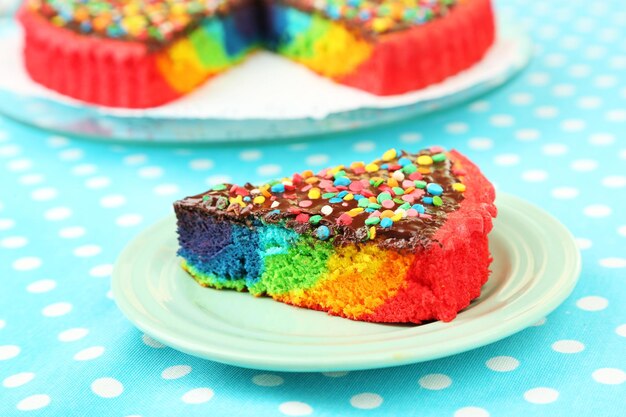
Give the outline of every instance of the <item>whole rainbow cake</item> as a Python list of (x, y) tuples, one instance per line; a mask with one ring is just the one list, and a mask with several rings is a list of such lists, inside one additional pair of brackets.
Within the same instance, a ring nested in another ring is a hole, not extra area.
[(19, 16), (25, 31), (24, 59), (27, 71), (36, 82), (61, 93), (87, 102), (114, 107), (144, 108), (163, 104), (194, 90), (208, 79), (234, 66), (256, 49), (267, 48), (337, 82), (379, 95), (394, 95), (416, 90), (437, 82), (468, 68), (481, 59), (494, 40), (494, 23), (490, 0), (26, 0)]
[(360, 162), (325, 169), (316, 174), (308, 171), (258, 186), (221, 184), (202, 194), (177, 201), (174, 206), (178, 221), (179, 251), (184, 267), (199, 284), (215, 288), (247, 291), (256, 296), (266, 295), (282, 302), (356, 320), (376, 322), (404, 322), (419, 323), (432, 320), (450, 321), (475, 298), (488, 278), (491, 260), (487, 237), (496, 213), (494, 188), (474, 164), (457, 152), (432, 147), (413, 154), (388, 150), (380, 159), (367, 164)]

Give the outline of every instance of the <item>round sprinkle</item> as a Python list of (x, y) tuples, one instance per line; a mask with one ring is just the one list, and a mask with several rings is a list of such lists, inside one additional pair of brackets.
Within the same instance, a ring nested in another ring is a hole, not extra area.
[(431, 156), (426, 155), (422, 155), (418, 157), (417, 160), (418, 165), (425, 166), (429, 166), (433, 164), (433, 160)]
[(404, 180), (405, 176), (403, 172), (401, 171), (396, 171), (392, 174), (392, 178), (396, 179), (395, 180), (400, 182)]
[(330, 231), (328, 227), (327, 226), (321, 225), (316, 230), (316, 236), (321, 240), (327, 240), (330, 236)]
[(353, 221), (352, 217), (346, 213), (342, 213), (337, 219), (337, 224), (340, 225), (350, 225)]
[(265, 201), (265, 197), (261, 195), (262, 196), (257, 196), (253, 199), (253, 203), (259, 205), (264, 203)]
[(384, 217), (380, 222), (381, 227), (386, 228), (390, 228), (393, 224), (393, 220), (390, 220), (392, 219), (388, 217)]
[(423, 205), (419, 204), (416, 204), (411, 207), (411, 208), (417, 211), (418, 213), (423, 214), (425, 213), (425, 209)]
[(463, 192), (466, 190), (466, 186), (464, 184), (460, 183), (456, 183), (452, 185), (453, 190), (459, 192)]
[(308, 223), (310, 218), (308, 214), (304, 213), (301, 213), (297, 215), (295, 219), (297, 223)]
[(415, 187), (419, 189), (423, 189), (426, 188), (427, 184), (425, 181), (421, 180), (415, 180), (414, 183)]
[(334, 197), (329, 200), (329, 202), (332, 204), (340, 203), (344, 200), (342, 198), (338, 197)]
[(426, 187), (427, 192), (431, 194), (432, 195), (438, 196), (442, 194), (443, 193), (443, 189), (439, 184), (433, 183), (429, 183)]
[(363, 212), (364, 210), (363, 208), (357, 207), (358, 208), (354, 208), (348, 211), (347, 213), (350, 217), (354, 217)]
[(417, 217), (418, 213), (415, 209), (411, 208), (407, 210), (406, 213), (408, 217)]
[(274, 184), (276, 185), (271, 186), (271, 191), (274, 192), (283, 192), (285, 191), (285, 187), (284, 184), (280, 183), (278, 184)]
[(312, 188), (308, 193), (308, 198), (312, 200), (319, 199), (320, 197), (320, 189), (318, 188)]
[(348, 186), (351, 182), (351, 181), (348, 177), (342, 176), (341, 176), (336, 179), (335, 178), (334, 185), (337, 186)]
[(384, 208), (389, 209), (393, 208), (395, 205), (394, 201), (390, 199), (382, 201), (382, 205)]
[(380, 218), (390, 218), (394, 216), (396, 214), (392, 211), (390, 210), (386, 210), (382, 212), (380, 216), (382, 217)]
[(211, 189), (215, 191), (219, 191), (224, 190), (228, 187), (224, 184), (215, 184)]
[(423, 197), (422, 200), (423, 203), (431, 205), (433, 204), (433, 197)]
[(321, 213), (327, 216), (328, 215), (329, 215), (333, 212), (333, 208), (330, 206), (326, 205), (321, 208)]
[(392, 189), (395, 195), (399, 196), (404, 194), (405, 192), (405, 190), (400, 187), (393, 187)]
[(371, 217), (365, 220), (365, 224), (369, 226), (375, 225), (381, 222), (379, 217)]
[(395, 149), (392, 148), (388, 150), (383, 154), (382, 159), (384, 161), (389, 161), (393, 159), (397, 156), (397, 153)]
[(314, 225), (319, 223), (321, 221), (322, 217), (323, 216), (318, 215), (314, 215), (309, 218), (309, 222)]
[(438, 207), (442, 206), (443, 204), (443, 202), (441, 198), (442, 197), (436, 196), (434, 197), (433, 198), (433, 202), (432, 204)]
[(299, 206), (304, 208), (312, 206), (313, 202), (310, 200), (303, 200), (298, 203)]
[(392, 199), (391, 194), (388, 192), (382, 192), (378, 195), (377, 200), (378, 202), (382, 204), (383, 201), (390, 200)]
[(379, 170), (379, 166), (376, 164), (372, 163), (365, 166), (365, 170), (369, 173), (371, 173), (375, 172)]
[(445, 161), (446, 159), (446, 155), (443, 153), (438, 153), (434, 155), (433, 154), (432, 158), (435, 163), (440, 163)]

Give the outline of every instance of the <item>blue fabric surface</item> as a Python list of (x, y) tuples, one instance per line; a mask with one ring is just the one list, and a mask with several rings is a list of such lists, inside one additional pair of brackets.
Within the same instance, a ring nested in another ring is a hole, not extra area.
[[(259, 416), (311, 415), (316, 416), (623, 416), (626, 399), (626, 71), (626, 12), (621, 1), (597, 2), (570, 1), (531, 2), (523, 1), (498, 2), (498, 12), (515, 17), (533, 34), (537, 53), (529, 68), (509, 84), (476, 101), (437, 114), (369, 130), (286, 143), (192, 147), (157, 147), (93, 142), (60, 137), (0, 118), (0, 416)], [(500, 190), (515, 194), (544, 208), (562, 221), (577, 238), (584, 259), (581, 280), (569, 299), (544, 321), (502, 341), (461, 355), (430, 362), (383, 370), (328, 374), (281, 374), (242, 369), (197, 359), (167, 348), (142, 335), (122, 315), (109, 295), (111, 266), (124, 246), (142, 229), (172, 212), (172, 200), (202, 191), (210, 184), (225, 181), (261, 180), (303, 169), (374, 158), (390, 147), (413, 149), (434, 144), (459, 149), (479, 164)]]

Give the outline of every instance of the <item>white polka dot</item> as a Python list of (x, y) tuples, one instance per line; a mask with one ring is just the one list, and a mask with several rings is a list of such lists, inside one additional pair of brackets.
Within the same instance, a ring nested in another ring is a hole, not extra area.
[(626, 176), (609, 176), (602, 179), (602, 185), (606, 187), (613, 188), (619, 188), (626, 187)]
[(626, 380), (626, 372), (620, 369), (616, 368), (600, 368), (592, 373), (592, 378), (597, 382), (602, 384), (615, 385), (623, 384)]
[(144, 344), (153, 348), (163, 348), (166, 346), (149, 336), (145, 334), (142, 335), (142, 340)]
[(461, 134), (465, 133), (469, 130), (469, 126), (465, 123), (461, 122), (453, 122), (455, 123), (450, 123), (445, 126), (445, 131), (450, 134)]
[(531, 141), (536, 140), (540, 137), (540, 133), (538, 130), (530, 129), (522, 129), (515, 132), (515, 136), (517, 140), (524, 141)]
[(73, 359), (77, 361), (86, 361), (95, 359), (101, 356), (105, 352), (105, 348), (101, 346), (93, 346), (82, 350), (78, 352), (74, 355)]
[(496, 165), (503, 166), (512, 166), (518, 164), (520, 160), (519, 156), (515, 154), (500, 154), (502, 155), (498, 155), (494, 158), (494, 162)]
[(20, 271), (28, 271), (33, 270), (39, 268), (42, 264), (41, 258), (36, 257), (23, 257), (15, 260), (12, 265), (13, 269)]
[(589, 136), (589, 143), (594, 146), (607, 146), (612, 145), (615, 141), (615, 135), (608, 133), (594, 133)]
[(57, 197), (58, 193), (56, 189), (51, 187), (45, 187), (47, 188), (42, 188), (34, 190), (31, 194), (31, 198), (36, 201), (47, 201), (53, 199)]
[(60, 229), (58, 234), (62, 238), (69, 239), (78, 238), (84, 235), (86, 231), (83, 227), (77, 226), (71, 226), (73, 227), (68, 227)]
[(103, 265), (98, 265), (90, 269), (89, 274), (94, 277), (101, 278), (107, 277), (111, 276), (113, 268), (113, 264), (101, 264)]
[(597, 296), (587, 296), (579, 299), (576, 303), (577, 307), (583, 310), (588, 311), (599, 311), (605, 309), (609, 303), (607, 299), (603, 297)]
[(486, 366), (490, 369), (497, 372), (507, 372), (512, 371), (519, 367), (520, 363), (516, 358), (509, 356), (496, 356), (498, 357), (493, 357), (486, 361)]
[(542, 170), (527, 170), (522, 173), (522, 178), (524, 181), (533, 182), (539, 182), (544, 181), (548, 178), (548, 174), (546, 171)]
[(96, 166), (92, 164), (81, 164), (76, 166), (72, 169), (72, 173), (77, 176), (83, 176), (90, 175), (94, 174), (97, 170)]
[(24, 237), (20, 236), (10, 236), (0, 240), (0, 247), (6, 248), (9, 249), (15, 249), (23, 247), (28, 244), (28, 240)]
[(624, 109), (614, 109), (609, 111), (605, 114), (605, 116), (607, 121), (619, 123), (620, 122), (626, 122), (626, 110)]
[(576, 238), (575, 240), (577, 247), (581, 250), (586, 250), (592, 247), (593, 244), (591, 240), (586, 238)]
[(616, 77), (611, 75), (601, 75), (594, 78), (593, 81), (594, 86), (598, 87), (599, 88), (609, 88), (614, 87), (617, 83), (618, 81)]
[(531, 325), (534, 327), (538, 327), (543, 325), (547, 322), (547, 318), (544, 317), (533, 324)]
[(595, 170), (598, 166), (598, 162), (594, 160), (588, 159), (580, 159), (573, 161), (570, 165), (570, 166), (573, 170), (581, 172), (589, 172)]
[(567, 61), (567, 57), (562, 54), (556, 53), (546, 54), (544, 61), (545, 59), (545, 62), (546, 66), (554, 68), (562, 67)]
[(374, 142), (372, 141), (360, 141), (362, 142), (358, 142), (353, 145), (353, 150), (356, 152), (365, 153), (370, 152), (374, 150), (376, 146)]
[(579, 341), (575, 340), (560, 340), (553, 343), (551, 347), (555, 351), (561, 353), (568, 354), (579, 353), (585, 349), (585, 345)]
[(35, 374), (31, 372), (22, 372), (7, 377), (4, 379), (2, 385), (6, 388), (15, 388), (26, 384), (34, 379)]
[(418, 142), (422, 139), (422, 135), (418, 133), (414, 132), (408, 132), (401, 135), (400, 136), (400, 141), (401, 141), (405, 143), (409, 143), (409, 144)]
[(328, 155), (322, 154), (315, 154), (308, 156), (306, 159), (306, 164), (313, 166), (317, 166), (324, 165), (328, 163), (329, 159)]
[(191, 372), (192, 370), (191, 366), (187, 365), (177, 365), (166, 368), (161, 372), (161, 377), (168, 380), (177, 379), (185, 376)]
[(511, 95), (509, 99), (510, 102), (515, 105), (526, 105), (532, 103), (533, 99), (532, 95), (528, 93), (516, 93), (512, 95)]
[(564, 154), (568, 152), (568, 146), (564, 144), (558, 143), (550, 143), (543, 146), (542, 147), (542, 152), (544, 155), (551, 156), (559, 156)]
[(617, 231), (618, 231), (618, 235), (619, 234), (626, 237), (626, 225), (622, 226), (620, 226)]
[(48, 145), (51, 147), (56, 148), (65, 146), (69, 144), (69, 140), (65, 137), (59, 136), (50, 136), (47, 140)]
[(74, 161), (83, 158), (84, 152), (80, 149), (69, 149), (59, 152), (59, 158), (64, 161)]
[(554, 198), (561, 199), (569, 199), (576, 198), (579, 194), (579, 190), (575, 188), (571, 187), (558, 187), (551, 190), (551, 194)]
[(121, 206), (125, 204), (126, 202), (126, 198), (122, 195), (117, 194), (113, 195), (109, 195), (105, 196), (100, 199), (100, 205), (105, 208), (116, 208)]
[(586, 125), (586, 122), (582, 120), (578, 119), (567, 119), (563, 121), (562, 121), (560, 126), (563, 131), (568, 132), (577, 132), (585, 129)]
[(71, 311), (73, 307), (70, 303), (64, 302), (54, 303), (49, 305), (42, 309), (42, 314), (47, 317), (57, 317), (62, 316), (67, 314)]
[(90, 257), (98, 255), (102, 250), (100, 246), (91, 244), (89, 245), (85, 245), (78, 247), (73, 250), (73, 254), (78, 257)]
[(85, 181), (85, 186), (88, 188), (93, 189), (97, 189), (104, 188), (110, 185), (111, 181), (108, 177), (98, 176), (99, 177), (94, 177), (90, 178)]
[(531, 403), (538, 404), (546, 404), (554, 402), (558, 399), (559, 395), (558, 391), (554, 389), (545, 387), (540, 387), (532, 389), (525, 392), (524, 395), (525, 400)]
[(56, 207), (48, 210), (44, 212), (44, 219), (51, 221), (60, 221), (69, 218), (72, 214), (72, 210), (66, 207)]
[(49, 405), (51, 401), (51, 399), (48, 395), (44, 394), (36, 394), (25, 398), (17, 403), (16, 408), (21, 411), (31, 411), (40, 409), (45, 407)]
[(44, 179), (43, 175), (39, 174), (27, 174), (19, 177), (18, 181), (22, 184), (27, 186), (32, 185), (36, 185), (41, 183), (45, 180)]
[(626, 160), (626, 149), (622, 149), (619, 154), (619, 156), (621, 159)]
[(621, 70), (626, 69), (626, 56), (614, 56), (610, 58), (609, 62), (609, 66), (613, 69)]
[(611, 258), (606, 258), (600, 259), (599, 263), (602, 267), (609, 268), (626, 268), (626, 258), (609, 257)]
[(92, 382), (91, 387), (92, 392), (97, 395), (104, 398), (112, 398), (117, 397), (122, 394), (124, 388), (121, 382), (116, 379), (109, 377), (103, 377), (96, 380)]
[(489, 417), (490, 413), (486, 410), (479, 407), (469, 406), (458, 409), (454, 414), (453, 417)]
[(584, 208), (583, 211), (584, 214), (589, 217), (598, 218), (605, 217), (611, 215), (612, 209), (606, 205), (594, 204), (595, 205), (590, 205)]
[(153, 188), (153, 192), (157, 195), (162, 196), (169, 196), (175, 194), (176, 194), (180, 191), (178, 185), (169, 183), (164, 183), (166, 184), (160, 184)]
[(579, 108), (584, 109), (594, 109), (600, 107), (602, 104), (602, 99), (598, 97), (592, 96), (585, 96), (587, 97), (582, 97), (578, 99), (576, 103)]
[(419, 385), (423, 388), (430, 390), (439, 390), (444, 389), (448, 387), (453, 383), (450, 377), (444, 374), (428, 374), (419, 379)]
[(271, 374), (258, 374), (252, 377), (252, 382), (256, 385), (266, 387), (272, 387), (281, 385), (284, 383), (284, 379), (280, 376)]
[(138, 165), (142, 164), (146, 162), (148, 158), (145, 154), (133, 154), (127, 156), (123, 158), (123, 163), (127, 165)]
[(626, 324), (622, 324), (615, 329), (615, 331), (617, 335), (622, 337), (626, 337)]
[(7, 165), (7, 169), (10, 171), (15, 172), (19, 172), (28, 170), (32, 168), (33, 164), (31, 160), (27, 159), (17, 159), (10, 161)]
[(543, 86), (548, 84), (550, 80), (549, 74), (545, 73), (536, 72), (534, 73), (530, 73), (528, 76), (528, 80), (531, 85), (539, 86)]
[(562, 97), (569, 97), (575, 94), (576, 88), (574, 85), (568, 84), (558, 84), (553, 87), (552, 92), (555, 96)]
[(6, 325), (6, 324), (5, 320), (0, 319), (0, 329), (3, 329)]
[(116, 223), (118, 226), (125, 227), (130, 227), (135, 226), (139, 224), (143, 221), (143, 217), (141, 215), (137, 214), (125, 214), (116, 218)]
[(290, 145), (289, 146), (288, 148), (293, 151), (302, 151), (307, 149), (308, 148), (308, 144), (304, 143), (298, 143)]
[(209, 388), (197, 388), (186, 392), (181, 398), (184, 403), (191, 404), (199, 404), (208, 402), (214, 396), (214, 392)]
[(493, 146), (493, 140), (489, 138), (479, 137), (475, 138), (473, 138), (468, 141), (468, 145), (471, 149), (476, 150), (488, 150), (492, 148)]
[(512, 126), (515, 122), (513, 116), (504, 114), (499, 114), (501, 115), (496, 115), (492, 116), (489, 120), (491, 124), (492, 125), (496, 127), (505, 127)]
[(192, 154), (192, 150), (188, 149), (180, 148), (182, 149), (177, 149), (175, 150), (175, 154), (183, 156), (191, 155)]
[(272, 164), (266, 164), (258, 167), (256, 171), (258, 175), (265, 177), (272, 177), (276, 176), (280, 173), (282, 169), (280, 165)]
[(288, 402), (285, 402), (279, 405), (279, 411), (283, 414), (289, 416), (304, 416), (309, 415), (313, 413), (312, 407), (305, 403), (296, 401), (292, 401)]
[(148, 166), (150, 167), (146, 167), (139, 169), (138, 174), (141, 177), (145, 179), (154, 179), (158, 178), (162, 176), (164, 172), (162, 168), (157, 166)]
[(379, 394), (373, 393), (362, 393), (353, 396), (350, 400), (350, 404), (355, 408), (362, 409), (372, 409), (380, 407), (383, 402), (383, 398)]
[(230, 183), (234, 182), (230, 176), (220, 175), (215, 175), (217, 176), (212, 176), (207, 178), (205, 181), (207, 185), (211, 186), (219, 184)]
[(258, 150), (250, 149), (252, 150), (246, 150), (242, 151), (239, 155), (239, 157), (241, 160), (249, 162), (254, 161), (261, 159), (262, 155), (262, 152)]
[(344, 371), (336, 371), (332, 372), (322, 372), (322, 375), (332, 378), (337, 378), (346, 376), (350, 372)]
[(21, 148), (19, 146), (10, 144), (8, 145), (0, 146), (0, 157), (6, 157), (8, 158), (17, 156), (21, 152)]
[(108, 292), (107, 290), (106, 296), (107, 298), (112, 300), (114, 299), (113, 294), (111, 290), (109, 290)]
[(212, 160), (208, 159), (195, 159), (190, 161), (189, 165), (192, 170), (208, 170), (214, 167), (214, 163)]
[(64, 331), (58, 334), (57, 339), (62, 342), (71, 342), (79, 340), (85, 337), (90, 331), (86, 328), (72, 328)]
[(0, 219), (0, 230), (8, 230), (14, 227), (15, 223), (14, 220), (10, 219), (9, 219), (4, 218)]
[(19, 346), (13, 345), (4, 345), (0, 346), (0, 361), (8, 360), (18, 356), (21, 350)]
[(542, 106), (535, 109), (534, 113), (537, 117), (546, 119), (553, 118), (557, 116), (559, 112), (557, 108), (556, 107), (548, 106)]
[(31, 293), (41, 293), (48, 292), (55, 288), (57, 284), (55, 280), (49, 279), (43, 279), (34, 282), (30, 284), (26, 288), (26, 290)]

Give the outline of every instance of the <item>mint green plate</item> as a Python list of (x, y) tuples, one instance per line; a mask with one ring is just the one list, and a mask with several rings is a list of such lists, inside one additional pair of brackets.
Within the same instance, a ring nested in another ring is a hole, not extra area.
[(164, 219), (142, 233), (126, 247), (115, 265), (112, 284), (114, 297), (120, 309), (139, 329), (166, 345), (192, 355), (237, 366), (278, 371), (336, 371), (387, 367), (430, 360), (477, 348), (504, 338), (531, 325), (555, 309), (571, 293), (580, 272), (580, 256), (571, 234), (556, 220), (544, 211), (514, 196), (500, 195), (497, 200), (499, 214), (490, 237), (490, 245), (493, 257), (492, 274), (480, 297), (449, 323), (437, 322), (418, 326), (374, 324), (328, 316), (324, 313), (293, 307), (265, 298), (256, 298), (248, 294), (204, 288), (195, 283), (180, 267), (180, 259), (176, 257), (177, 244), (175, 217)]

